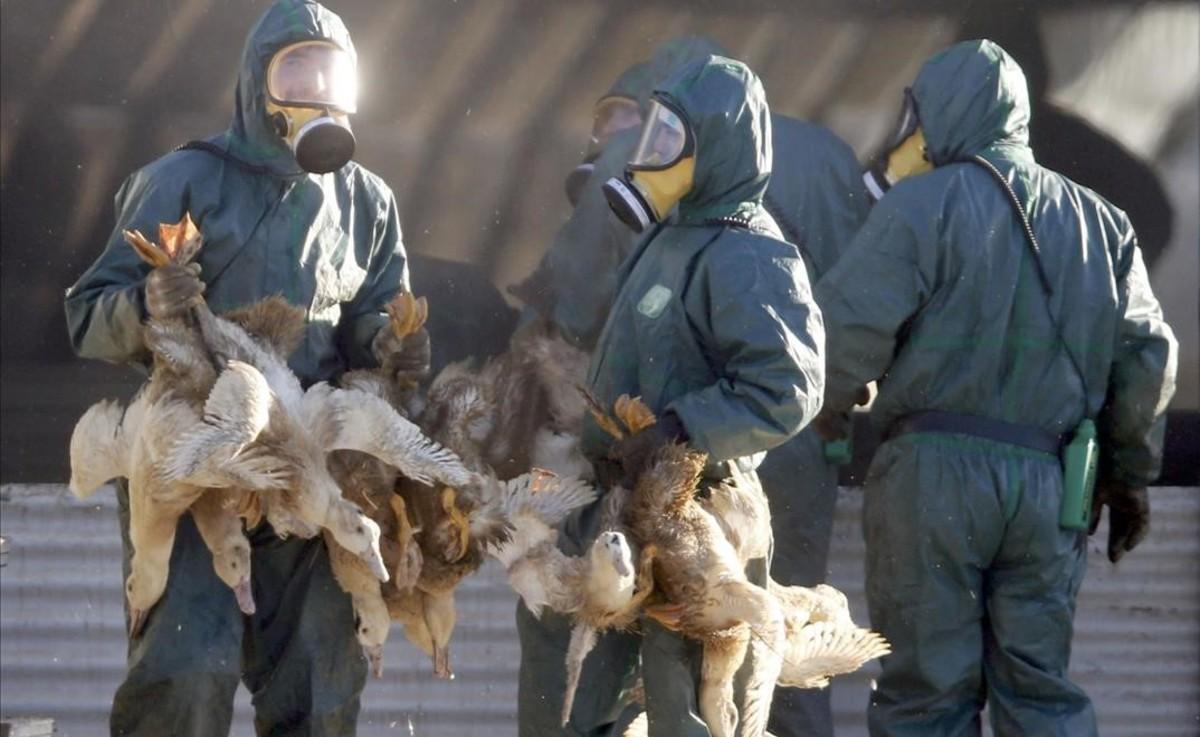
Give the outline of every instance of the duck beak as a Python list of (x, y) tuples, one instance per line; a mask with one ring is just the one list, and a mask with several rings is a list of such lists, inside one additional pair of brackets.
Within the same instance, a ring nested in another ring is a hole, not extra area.
[(433, 654), (434, 676), (444, 680), (452, 680), (454, 676), (449, 664), (449, 653), (448, 646), (435, 646)]
[(148, 610), (130, 608), (129, 613), (129, 638), (133, 639), (139, 636), (145, 624), (147, 618)]
[(244, 615), (252, 615), (256, 612), (256, 607), (251, 588), (250, 577), (245, 577), (233, 588), (239, 608)]
[(623, 578), (632, 575), (632, 571), (624, 556), (622, 555), (613, 556), (613, 566), (619, 576)]
[(371, 673), (377, 680), (383, 677), (383, 661), (384, 647), (382, 643), (378, 645), (363, 646), (363, 652), (368, 661)]
[(390, 580), (390, 575), (380, 553), (376, 550), (368, 553), (365, 559), (372, 573), (380, 582), (385, 583)]

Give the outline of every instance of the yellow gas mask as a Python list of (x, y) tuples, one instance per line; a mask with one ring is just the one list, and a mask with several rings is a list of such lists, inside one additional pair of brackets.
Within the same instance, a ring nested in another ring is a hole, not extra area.
[(933, 167), (927, 151), (924, 136), (910, 89), (906, 89), (901, 113), (886, 142), (878, 154), (872, 158), (872, 162), (862, 178), (871, 196), (877, 201), (893, 186), (902, 179), (931, 171)]
[(314, 40), (291, 44), (279, 50), (272, 58), (267, 70), (266, 109), (275, 131), (292, 149), (298, 163), (304, 170), (315, 173), (326, 173), (339, 169), (352, 158), (355, 147), (355, 138), (350, 128), (348, 115), (356, 111), (357, 81), (353, 60), (347, 52), (330, 41)]
[(652, 224), (662, 222), (681, 199), (686, 196), (693, 186), (695, 169), (695, 144), (690, 130), (681, 114), (662, 100), (654, 99), (635, 152), (626, 169), (624, 178), (611, 177), (603, 188), (608, 203), (617, 217), (635, 232), (640, 233)]

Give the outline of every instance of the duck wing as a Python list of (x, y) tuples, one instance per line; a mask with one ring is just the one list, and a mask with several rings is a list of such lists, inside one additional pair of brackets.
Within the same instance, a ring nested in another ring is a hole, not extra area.
[(319, 383), (310, 389), (305, 397), (305, 417), (311, 421), (325, 451), (355, 450), (369, 454), (396, 468), (406, 477), (427, 484), (437, 481), (456, 488), (469, 487), (479, 483), (477, 475), (469, 471), (454, 452), (440, 445), (425, 435), (418, 426), (406, 419), (381, 397), (357, 389), (336, 389)]
[(227, 486), (230, 476), (239, 476), (236, 469), (226, 468), (266, 427), (270, 419), (273, 396), (264, 376), (254, 366), (238, 361), (230, 361), (215, 383), (205, 402), (201, 422), (180, 436), (165, 458), (161, 467), (164, 478), (169, 481), (180, 481), (207, 486)]
[(822, 688), (827, 686), (831, 677), (855, 671), (868, 661), (890, 653), (890, 645), (884, 637), (869, 629), (830, 622), (814, 622), (797, 631), (790, 632), (783, 667), (778, 679), (778, 686), (805, 688)]
[(104, 400), (91, 406), (76, 423), (70, 441), (70, 458), (71, 474), (69, 486), (76, 497), (85, 499), (106, 482), (117, 477), (128, 477), (131, 472), (129, 467), (131, 450), (130, 438), (127, 432), (126, 410), (117, 400)]
[(598, 492), (590, 483), (578, 477), (564, 477), (544, 470), (537, 469), (501, 483), (500, 496), (504, 510), (510, 518), (523, 512), (530, 512), (546, 524), (552, 526), (560, 523), (575, 509), (590, 504), (596, 500)]

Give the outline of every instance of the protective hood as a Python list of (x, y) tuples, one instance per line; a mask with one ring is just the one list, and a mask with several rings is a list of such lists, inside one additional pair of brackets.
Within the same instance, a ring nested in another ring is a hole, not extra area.
[(729, 57), (728, 53), (720, 44), (710, 37), (701, 35), (687, 35), (666, 41), (658, 46), (646, 65), (644, 76), (637, 80), (640, 84), (634, 95), (639, 101), (644, 115), (648, 109), (650, 96), (655, 87), (662, 84), (674, 74), (689, 64), (706, 59), (711, 56)]
[(924, 64), (917, 76), (912, 89), (928, 151), (935, 165), (942, 165), (973, 156), (995, 146), (1002, 146), (1028, 149), (1028, 129), (1030, 110), (1026, 79), (1021, 69), (1002, 48), (987, 39), (961, 42), (936, 55)]
[(761, 82), (745, 64), (724, 57), (708, 56), (681, 69), (655, 90), (653, 95), (664, 100), (683, 113), (694, 136), (696, 161), (692, 189), (679, 203), (679, 224), (698, 224), (718, 219), (749, 220), (759, 213), (770, 176), (772, 155), (770, 114)]
[(227, 137), (231, 152), (240, 158), (253, 164), (265, 166), (281, 175), (304, 175), (287, 144), (273, 131), (266, 108), (266, 71), (273, 54), (282, 47), (303, 40), (327, 40), (344, 49), (357, 64), (356, 53), (348, 32), (339, 16), (312, 0), (277, 0), (265, 13), (250, 33), (245, 44), (235, 97), (235, 111)]
[(617, 78), (608, 90), (600, 99), (611, 97), (621, 97), (638, 100), (640, 105), (652, 84), (651, 67), (648, 62), (639, 62), (626, 70)]

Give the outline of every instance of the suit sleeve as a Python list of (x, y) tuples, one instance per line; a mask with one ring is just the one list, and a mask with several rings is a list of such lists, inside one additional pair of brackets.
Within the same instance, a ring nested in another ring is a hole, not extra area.
[(397, 293), (410, 289), (407, 257), (402, 240), (398, 209), (393, 195), (388, 191), (380, 222), (376, 227), (368, 264), (367, 275), (355, 298), (345, 306), (341, 318), (340, 347), (350, 369), (376, 367), (377, 362), (371, 350), (372, 341), (380, 328), (387, 324), (386, 305)]
[(1106, 471), (1118, 480), (1136, 487), (1146, 487), (1158, 477), (1162, 462), (1166, 407), (1174, 392), (1178, 346), (1151, 288), (1140, 250), (1134, 239), (1128, 248), (1123, 269), (1118, 269), (1117, 284), (1122, 315), (1113, 356), (1106, 403), (1099, 417), (1102, 455), (1107, 456)]
[(708, 453), (711, 459), (718, 462), (759, 453), (779, 445), (800, 431), (818, 412), (822, 401), (824, 333), (821, 314), (812, 298), (805, 267), (790, 245), (779, 244), (793, 252), (787, 257), (770, 257), (753, 243), (738, 248), (717, 243), (712, 260), (700, 266), (687, 295), (688, 313), (716, 360), (719, 377), (715, 383), (677, 398), (666, 407), (679, 417), (693, 445)]
[[(902, 326), (918, 312), (933, 290), (936, 237), (918, 235), (911, 220), (903, 215), (904, 202), (897, 202), (899, 190), (877, 204), (843, 256), (816, 286), (816, 297), (823, 310), (827, 335), (825, 408), (836, 413), (851, 410), (863, 386), (884, 376), (895, 353)], [(935, 244), (922, 252), (920, 243)]]
[(128, 178), (115, 197), (116, 225), (101, 255), (66, 293), (65, 308), (70, 341), (78, 356), (118, 363), (148, 364), (150, 357), (143, 340), (142, 325), (145, 318), (144, 283), (150, 269), (125, 242), (121, 231), (134, 228), (155, 239), (159, 223), (178, 221), (188, 205), (181, 178), (163, 177), (143, 169)]

